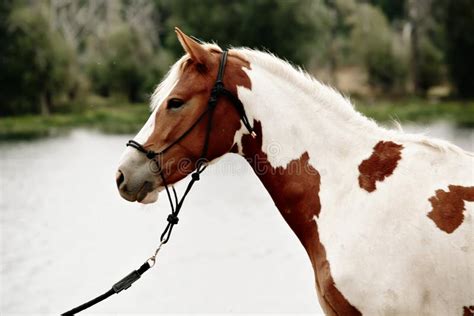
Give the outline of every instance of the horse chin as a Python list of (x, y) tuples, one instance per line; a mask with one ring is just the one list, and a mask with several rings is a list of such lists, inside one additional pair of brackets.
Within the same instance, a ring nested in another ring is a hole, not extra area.
[(159, 191), (162, 191), (157, 189), (157, 190), (152, 191), (147, 194), (143, 199), (139, 200), (136, 200), (140, 203), (145, 204), (149, 204), (153, 203), (157, 201), (159, 196)]
[(156, 202), (158, 199), (160, 192), (164, 190), (164, 186), (160, 186), (160, 185), (154, 189), (146, 194), (143, 198), (139, 199), (137, 199), (137, 202), (144, 204), (150, 204)]

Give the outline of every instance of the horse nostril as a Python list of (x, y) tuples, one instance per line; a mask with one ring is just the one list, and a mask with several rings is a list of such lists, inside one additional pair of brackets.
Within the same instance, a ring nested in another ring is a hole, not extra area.
[(117, 186), (119, 189), (122, 183), (123, 183), (125, 179), (124, 175), (121, 170), (118, 170), (116, 176), (116, 180)]

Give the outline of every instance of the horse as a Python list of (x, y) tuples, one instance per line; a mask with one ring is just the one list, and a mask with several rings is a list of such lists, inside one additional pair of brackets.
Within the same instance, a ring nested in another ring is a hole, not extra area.
[[(305, 249), (312, 264), (317, 296), (326, 315), (474, 315), (474, 243), (473, 208), (474, 194), (473, 154), (445, 141), (384, 128), (357, 112), (349, 100), (332, 88), (321, 83), (303, 71), (269, 53), (245, 48), (233, 48), (225, 52), (227, 60), (222, 77), (222, 84), (232, 96), (242, 104), (251, 129), (244, 123), (231, 98), (221, 97), (214, 104), (213, 115), (198, 119), (207, 109), (224, 52), (218, 45), (198, 41), (176, 28), (176, 34), (186, 54), (174, 64), (151, 97), (151, 115), (133, 140), (145, 150), (163, 153), (160, 157), (161, 178), (144, 153), (128, 146), (121, 158), (116, 178), (120, 196), (129, 201), (153, 203), (166, 184), (171, 185), (184, 178), (200, 166), (200, 158), (211, 164), (225, 154), (234, 153), (246, 159), (270, 195), (279, 211)], [(207, 147), (203, 157), (202, 147), (205, 142)]]

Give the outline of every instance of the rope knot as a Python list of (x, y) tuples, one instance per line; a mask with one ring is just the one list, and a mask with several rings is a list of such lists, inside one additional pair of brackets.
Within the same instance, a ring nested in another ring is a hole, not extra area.
[(218, 95), (222, 93), (224, 89), (224, 85), (222, 81), (220, 81), (220, 80), (216, 82), (213, 87), (211, 93), (212, 94)]
[(192, 174), (192, 179), (195, 181), (199, 181), (200, 179), (200, 174), (196, 172)]
[(149, 159), (154, 159), (157, 155), (155, 152), (150, 150), (151, 151), (147, 151), (146, 153), (146, 157)]
[(178, 224), (179, 220), (180, 219), (176, 216), (178, 215), (173, 214), (169, 214), (167, 220), (169, 223), (174, 225)]

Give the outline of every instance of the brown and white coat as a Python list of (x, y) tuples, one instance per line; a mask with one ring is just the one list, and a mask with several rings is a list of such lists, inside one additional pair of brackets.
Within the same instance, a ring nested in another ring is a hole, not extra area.
[[(411, 135), (382, 128), (357, 112), (349, 101), (333, 90), (270, 54), (247, 49), (232, 49), (225, 75), (225, 85), (239, 97), (257, 133), (256, 139), (250, 136), (228, 101), (221, 100), (215, 115), (209, 158), (213, 160), (229, 152), (240, 154), (247, 159), (270, 194), (280, 212), (306, 249), (313, 266), (319, 301), (327, 315), (472, 315), (474, 300), (474, 239), (473, 210), (474, 192), (473, 155), (451, 144), (419, 135)], [(158, 150), (187, 127), (204, 108), (210, 87), (214, 83), (220, 48), (214, 45), (200, 45), (178, 31), (178, 36), (188, 54), (175, 64), (167, 77), (158, 88), (152, 100), (153, 114), (135, 139), (151, 149)], [(147, 160), (129, 148), (124, 154), (120, 168), (128, 182), (119, 189), (123, 197), (133, 201), (153, 202), (162, 186), (157, 177), (148, 171)], [(203, 136), (204, 124), (168, 156), (166, 160), (197, 157)], [(172, 97), (179, 97), (188, 103), (181, 112), (166, 110), (166, 102)], [(173, 165), (167, 173), (172, 182), (178, 181), (191, 171), (181, 172)], [(143, 181), (151, 181), (154, 188), (142, 193)]]

